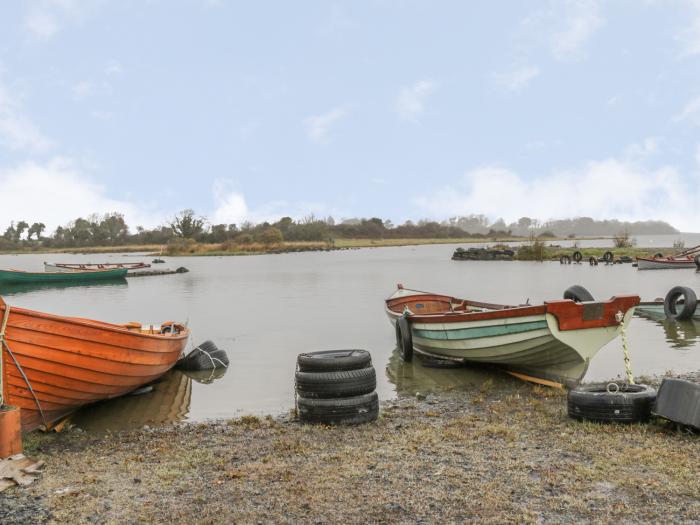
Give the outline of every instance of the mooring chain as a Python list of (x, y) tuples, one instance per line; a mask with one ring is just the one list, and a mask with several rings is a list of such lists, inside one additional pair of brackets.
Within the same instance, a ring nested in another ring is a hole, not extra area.
[(632, 370), (627, 338), (626, 333), (626, 328), (624, 322), (624, 314), (620, 311), (618, 311), (615, 317), (621, 328), (621, 335), (623, 350), (625, 368), (628, 382), (631, 385), (635, 384), (633, 375)]

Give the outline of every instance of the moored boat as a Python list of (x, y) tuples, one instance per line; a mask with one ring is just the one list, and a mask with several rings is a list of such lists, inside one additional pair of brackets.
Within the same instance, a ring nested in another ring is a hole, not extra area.
[(105, 263), (50, 263), (44, 262), (44, 267), (46, 272), (67, 272), (91, 270), (126, 269), (128, 271), (145, 269), (151, 267), (151, 265), (146, 263), (140, 262)]
[(640, 270), (663, 269), (685, 269), (696, 268), (695, 258), (688, 256), (682, 257), (661, 257), (649, 258), (637, 257), (637, 268)]
[(464, 362), (486, 363), (500, 366), (511, 372), (539, 382), (554, 382), (567, 385), (576, 384), (583, 378), (590, 362), (601, 348), (616, 337), (629, 322), (640, 299), (638, 296), (618, 296), (606, 301), (576, 302), (570, 299), (549, 301), (539, 305), (508, 306), (465, 300), (443, 295), (406, 289), (400, 286), (385, 302), (386, 313), (395, 327), (401, 317), (405, 317), (411, 338), (397, 337), (400, 345), (410, 338), (410, 350), (427, 356)]
[(127, 273), (127, 269), (124, 268), (118, 269), (93, 270), (73, 271), (45, 272), (32, 272), (16, 270), (0, 270), (0, 284), (48, 283), (69, 282), (87, 282), (99, 280), (106, 280), (123, 279)]
[(669, 269), (700, 268), (700, 245), (670, 256), (665, 256), (658, 252), (654, 257), (637, 257), (637, 266), (639, 270), (658, 269)]
[(171, 369), (181, 356), (189, 335), (188, 327), (178, 323), (167, 322), (157, 326), (145, 327), (138, 323), (114, 324), (79, 318), (64, 317), (21, 308), (9, 307), (0, 297), (0, 333), (4, 334), (0, 363), (2, 367), (0, 379), (3, 402), (21, 408), (23, 430), (28, 431), (41, 426), (47, 427), (57, 420), (84, 405), (97, 401), (120, 396), (156, 379)]

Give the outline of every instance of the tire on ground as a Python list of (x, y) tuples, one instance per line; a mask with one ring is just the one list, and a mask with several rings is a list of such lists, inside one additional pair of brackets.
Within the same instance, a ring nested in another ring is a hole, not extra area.
[(612, 262), (614, 259), (614, 254), (610, 251), (606, 251), (603, 255), (603, 260), (608, 263)]
[(371, 365), (371, 354), (365, 350), (357, 349), (351, 349), (349, 350), (333, 350), (312, 352), (299, 354), (297, 361), (299, 371), (306, 372), (341, 371), (353, 370), (365, 368)]
[(571, 263), (571, 259), (570, 256), (566, 255), (562, 255), (560, 258), (560, 264), (569, 264)]
[(598, 265), (598, 261), (596, 257), (591, 256), (589, 259), (589, 264), (592, 266), (596, 266)]
[(572, 300), (576, 302), (583, 302), (594, 301), (592, 294), (582, 286), (578, 285), (573, 285), (567, 289), (564, 293), (563, 298)]
[(619, 391), (608, 390), (609, 385), (601, 384), (592, 385), (582, 385), (569, 391), (567, 402), (568, 415), (574, 419), (598, 422), (623, 423), (633, 423), (647, 421), (651, 414), (651, 409), (657, 393), (652, 387), (645, 385), (621, 385)]
[(403, 361), (407, 362), (411, 362), (413, 358), (413, 347), (410, 323), (406, 317), (402, 315), (396, 322), (397, 330), (397, 334), (399, 338), (398, 345), (399, 353)]
[(359, 369), (346, 371), (320, 372), (296, 372), (296, 391), (299, 396), (309, 398), (338, 398), (368, 394), (376, 389), (376, 373), (373, 367)]
[(680, 379), (672, 378), (667, 378), (662, 381), (652, 412), (653, 414), (664, 418), (679, 424), (691, 427), (700, 430), (700, 384)]
[(299, 417), (302, 422), (330, 424), (358, 424), (370, 422), (377, 419), (379, 411), (378, 397), (376, 391), (362, 395), (335, 399), (314, 399), (301, 397), (297, 398), (297, 405)]
[[(692, 318), (697, 308), (697, 298), (695, 293), (691, 288), (680, 286), (676, 286), (669, 291), (664, 300), (664, 311), (667, 318), (671, 320), (686, 320)], [(677, 302), (683, 296), (684, 302), (682, 305)]]
[(577, 250), (573, 253), (572, 257), (573, 261), (579, 263), (577, 262), (581, 262), (583, 258), (583, 254), (579, 251)]

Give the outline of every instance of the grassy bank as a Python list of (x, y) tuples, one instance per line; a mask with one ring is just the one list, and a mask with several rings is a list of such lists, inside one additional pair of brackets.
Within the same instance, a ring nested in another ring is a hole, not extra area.
[(579, 423), (566, 417), (564, 393), (512, 381), (497, 389), (487, 384), (465, 391), (442, 391), (421, 400), (407, 396), (384, 404), (379, 422), (357, 427), (304, 426), (288, 418), (243, 418), (224, 422), (184, 425), (98, 436), (72, 430), (61, 434), (33, 435), (27, 443), (28, 453), (48, 463), (42, 479), (27, 488), (14, 488), (0, 496), (0, 521), (6, 525), (31, 522), (82, 523), (438, 523), (471, 521), (489, 523), (584, 522), (689, 522), (700, 520), (699, 436), (680, 432), (663, 423), (626, 426)]

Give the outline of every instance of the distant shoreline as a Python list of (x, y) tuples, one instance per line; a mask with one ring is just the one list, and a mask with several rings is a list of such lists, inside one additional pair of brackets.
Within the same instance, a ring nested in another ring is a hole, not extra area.
[[(418, 238), (396, 239), (336, 239), (331, 242), (286, 242), (270, 245), (255, 243), (244, 245), (235, 245), (229, 249), (225, 249), (219, 243), (195, 243), (183, 250), (176, 250), (171, 247), (159, 245), (130, 245), (11, 250), (0, 251), (0, 255), (55, 254), (96, 254), (145, 253), (147, 257), (185, 256), (230, 256), (275, 254), (318, 251), (330, 251), (361, 248), (459, 244), (482, 244), (495, 245), (501, 243), (528, 242), (527, 238), (520, 237), (486, 238), (466, 237), (462, 238)], [(616, 248), (610, 247), (578, 248), (586, 256), (589, 251), (593, 256), (608, 250), (614, 251), (616, 255), (640, 256), (651, 255), (661, 250), (678, 251), (674, 248), (659, 246), (642, 248), (638, 247)], [(598, 236), (573, 238), (556, 237), (537, 239), (546, 243), (571, 242), (597, 240), (612, 240), (612, 237)], [(547, 258), (560, 256), (563, 252), (573, 251), (574, 247), (553, 247), (547, 246)]]

